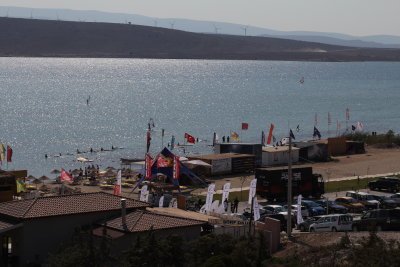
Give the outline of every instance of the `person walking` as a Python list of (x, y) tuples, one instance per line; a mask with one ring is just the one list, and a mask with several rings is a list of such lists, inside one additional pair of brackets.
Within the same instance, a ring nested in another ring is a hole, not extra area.
[(234, 201), (234, 210), (236, 214), (238, 211), (238, 207), (239, 201), (237, 197), (236, 197)]
[(228, 210), (228, 201), (229, 200), (225, 199), (223, 205), (224, 203), (224, 209), (226, 213)]

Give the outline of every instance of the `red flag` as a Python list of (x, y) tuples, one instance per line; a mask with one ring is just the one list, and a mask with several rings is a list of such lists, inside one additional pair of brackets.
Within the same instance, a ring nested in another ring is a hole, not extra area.
[(271, 124), (270, 127), (269, 133), (267, 141), (267, 144), (271, 144), (271, 140), (273, 135), (274, 125), (275, 124)]
[(173, 174), (173, 179), (175, 180), (179, 179), (180, 175), (180, 163), (179, 158), (178, 156), (174, 156)]
[(350, 112), (348, 108), (346, 108), (346, 120), (350, 120)]
[(146, 153), (145, 160), (145, 168), (146, 172), (145, 175), (145, 179), (151, 179), (152, 177), (152, 159), (149, 153)]
[(195, 143), (195, 138), (192, 136), (186, 133), (185, 133), (184, 137), (186, 138), (188, 143)]
[(7, 162), (12, 162), (12, 158), (13, 152), (12, 148), (9, 146), (7, 146)]
[(248, 123), (242, 123), (242, 130), (248, 130)]
[(73, 182), (73, 179), (71, 175), (62, 168), (61, 175), (61, 181)]

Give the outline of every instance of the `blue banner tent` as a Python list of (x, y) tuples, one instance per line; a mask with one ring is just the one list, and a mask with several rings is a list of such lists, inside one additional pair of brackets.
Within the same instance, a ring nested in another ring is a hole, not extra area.
[[(173, 180), (173, 162), (174, 154), (169, 150), (165, 147), (155, 158), (152, 165), (152, 176), (151, 180), (154, 180), (159, 172), (167, 176), (173, 184), (179, 186), (179, 180)], [(184, 175), (189, 178), (192, 182), (201, 184), (207, 187), (207, 185), (204, 181), (182, 164), (181, 163), (180, 176)], [(137, 185), (140, 185), (145, 179), (145, 168), (140, 171), (143, 177), (139, 181)], [(163, 164), (167, 167), (158, 167), (158, 162), (161, 158), (163, 160)]]

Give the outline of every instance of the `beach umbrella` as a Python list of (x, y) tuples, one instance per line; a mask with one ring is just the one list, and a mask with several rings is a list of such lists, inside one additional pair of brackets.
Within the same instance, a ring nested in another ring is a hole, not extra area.
[(49, 178), (48, 177), (43, 175), (44, 176), (42, 176), (39, 178), (37, 179), (44, 182), (45, 180), (49, 180)]
[(74, 169), (71, 173), (74, 175), (77, 175), (81, 173), (82, 172), (78, 169)]
[(110, 171), (117, 170), (113, 167), (109, 167), (105, 168), (106, 171)]
[(41, 180), (38, 179), (36, 178), (31, 182), (36, 185), (36, 187), (37, 189), (37, 185), (42, 183)]
[(55, 169), (51, 171), (51, 174), (58, 174), (62, 172), (57, 169)]
[(29, 175), (26, 179), (27, 181), (31, 181), (36, 179), (37, 178), (31, 175)]

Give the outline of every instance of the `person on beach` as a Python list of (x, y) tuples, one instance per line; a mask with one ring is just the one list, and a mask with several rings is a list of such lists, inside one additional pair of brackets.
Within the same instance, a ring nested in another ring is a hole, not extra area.
[(230, 141), (230, 137), (228, 136), (227, 136), (227, 143), (231, 142)]
[(225, 143), (225, 136), (223, 136), (222, 139), (223, 143)]

